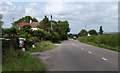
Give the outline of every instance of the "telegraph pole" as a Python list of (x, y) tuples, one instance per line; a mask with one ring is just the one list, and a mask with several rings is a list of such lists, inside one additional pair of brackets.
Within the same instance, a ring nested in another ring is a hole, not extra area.
[(51, 16), (51, 31), (52, 29), (52, 14)]
[(13, 21), (12, 25), (14, 28), (14, 18), (13, 16)]
[(85, 31), (87, 26), (88, 25), (85, 25)]

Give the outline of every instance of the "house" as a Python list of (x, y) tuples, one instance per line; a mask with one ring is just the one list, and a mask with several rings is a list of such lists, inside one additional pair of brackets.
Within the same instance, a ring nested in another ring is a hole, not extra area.
[(88, 32), (87, 36), (91, 36)]
[(39, 22), (31, 22), (30, 20), (30, 23), (21, 23), (19, 24), (19, 28), (23, 27), (25, 25), (31, 25), (32, 28), (30, 29), (34, 30), (38, 30), (37, 25), (40, 25)]

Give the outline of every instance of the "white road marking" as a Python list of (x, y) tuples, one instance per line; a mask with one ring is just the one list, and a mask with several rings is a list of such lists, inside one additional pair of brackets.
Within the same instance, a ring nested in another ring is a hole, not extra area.
[(102, 57), (103, 60), (108, 61), (106, 58)]
[(78, 49), (78, 46), (77, 47)]
[(88, 53), (92, 54), (91, 53), (93, 52), (88, 51)]
[(84, 49), (82, 48), (81, 48), (82, 50)]

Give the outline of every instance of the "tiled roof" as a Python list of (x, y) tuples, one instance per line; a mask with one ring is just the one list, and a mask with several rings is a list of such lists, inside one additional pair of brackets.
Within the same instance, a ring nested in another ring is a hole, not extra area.
[(20, 22), (19, 27), (23, 27), (25, 25), (30, 25), (30, 23), (21, 23)]
[(31, 25), (32, 28), (37, 28), (37, 25), (39, 25), (39, 22), (33, 22), (31, 23), (20, 23), (19, 27), (23, 27), (25, 25)]
[(40, 25), (39, 22), (32, 22), (31, 25), (32, 28), (37, 28), (37, 25)]

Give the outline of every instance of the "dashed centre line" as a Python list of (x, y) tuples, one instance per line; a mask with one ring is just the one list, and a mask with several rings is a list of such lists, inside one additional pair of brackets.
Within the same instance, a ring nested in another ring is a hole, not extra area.
[(102, 57), (103, 60), (108, 61), (106, 58)]
[(82, 50), (84, 49), (82, 48), (81, 48)]
[(93, 52), (88, 51), (88, 53), (92, 54), (91, 53)]

